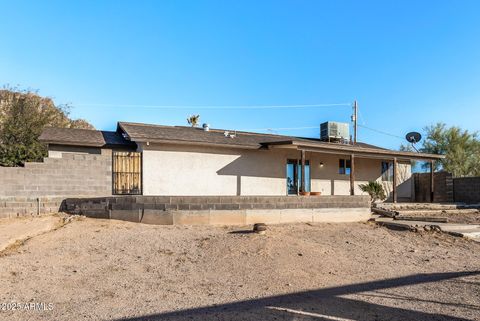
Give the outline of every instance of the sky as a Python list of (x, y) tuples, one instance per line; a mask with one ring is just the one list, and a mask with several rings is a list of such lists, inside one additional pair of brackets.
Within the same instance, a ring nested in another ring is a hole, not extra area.
[[(200, 114), (201, 120), (214, 128), (245, 130), (309, 137), (319, 137), (319, 124), (325, 121), (349, 122), (354, 99), (359, 102), (359, 140), (389, 148), (398, 148), (408, 131), (422, 131), (425, 126), (440, 122), (474, 131), (480, 130), (480, 1), (392, 1), (336, 1), (277, 0), (271, 1), (201, 1), (117, 1), (46, 1), (0, 0), (1, 13), (0, 26), (0, 85), (38, 90), (39, 94), (53, 98), (56, 104), (70, 104), (72, 118), (85, 118), (98, 129), (115, 130), (117, 120), (168, 125), (187, 125), (186, 118), (191, 114)], [(253, 106), (293, 106), (304, 107), (286, 108), (249, 108)]]

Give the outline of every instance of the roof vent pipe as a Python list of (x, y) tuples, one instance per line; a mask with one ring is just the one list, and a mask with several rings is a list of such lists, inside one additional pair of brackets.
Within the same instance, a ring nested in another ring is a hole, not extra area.
[(210, 129), (210, 125), (206, 123), (205, 122), (202, 126), (203, 130), (205, 131), (209, 131)]

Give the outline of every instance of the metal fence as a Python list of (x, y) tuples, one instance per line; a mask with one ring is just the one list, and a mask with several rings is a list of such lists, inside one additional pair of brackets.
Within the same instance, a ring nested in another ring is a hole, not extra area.
[(130, 195), (142, 195), (142, 154), (138, 152), (113, 152), (113, 194)]

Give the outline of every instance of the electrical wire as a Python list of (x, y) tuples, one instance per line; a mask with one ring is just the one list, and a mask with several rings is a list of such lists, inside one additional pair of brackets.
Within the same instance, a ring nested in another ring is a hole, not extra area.
[(350, 106), (352, 103), (343, 103), (321, 104), (308, 104), (286, 105), (262, 105), (226, 106), (199, 106), (163, 105), (125, 105), (107, 104), (88, 103), (84, 104), (72, 104), (73, 107), (109, 107), (132, 108), (138, 108), (161, 109), (226, 109), (224, 110), (233, 109), (269, 109), (292, 108), (310, 108), (331, 107)]
[(244, 132), (253, 131), (280, 131), (295, 130), (312, 129), (319, 128), (319, 126), (308, 126), (306, 127), (293, 127), (275, 128), (264, 128), (246, 129), (241, 129), (238, 131), (246, 131)]
[(402, 137), (394, 134), (388, 133), (383, 131), (368, 127), (367, 126), (358, 124), (358, 126), (364, 128), (381, 134), (386, 135), (397, 138), (403, 141), (405, 138)]
[[(142, 105), (110, 104), (88, 103), (82, 104), (73, 104), (74, 107), (109, 107), (132, 108), (166, 109), (219, 109), (229, 110), (240, 109), (259, 109), (304, 108), (336, 107), (345, 106), (351, 106), (351, 103), (341, 103), (319, 104), (308, 104), (286, 105), (260, 105), (216, 106), (197, 106), (167, 105)], [(295, 130), (314, 129), (319, 127), (317, 126), (306, 126), (304, 127), (293, 127), (271, 128), (241, 129), (240, 131), (271, 131), (269, 132)], [(389, 133), (376, 129), (365, 126), (365, 119), (359, 110), (360, 117), (363, 124), (357, 124), (358, 126), (374, 132), (404, 140), (404, 138), (394, 134)]]

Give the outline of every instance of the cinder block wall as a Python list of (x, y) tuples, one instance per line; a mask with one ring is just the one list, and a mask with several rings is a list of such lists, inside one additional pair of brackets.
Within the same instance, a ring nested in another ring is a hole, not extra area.
[(466, 177), (462, 178), (454, 178), (454, 193), (456, 202), (461, 202), (469, 204), (473, 204), (480, 203), (480, 177)]
[(119, 196), (115, 197), (65, 199), (65, 212), (73, 214), (79, 214), (97, 218), (107, 218), (152, 224), (169, 225), (183, 224), (236, 225), (242, 225), (262, 222), (270, 224), (297, 222), (350, 222), (367, 221), (371, 214), (370, 196), (219, 196)]
[[(454, 202), (453, 185), (453, 181), (452, 174), (445, 172), (438, 172), (434, 174), (434, 202), (443, 203)], [(415, 202), (430, 202), (430, 173), (414, 173), (415, 193)]]
[(26, 163), (24, 167), (0, 167), (0, 217), (6, 217), (45, 213), (58, 211), (63, 199), (70, 197), (83, 197), (108, 196), (112, 195), (112, 155), (111, 150), (104, 149), (99, 155), (73, 154), (63, 154), (63, 158), (45, 158), (43, 163)]

